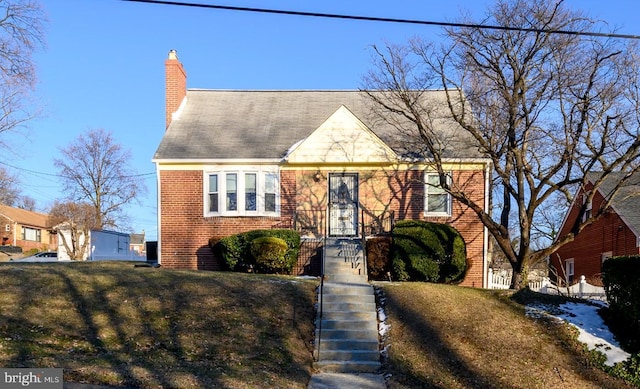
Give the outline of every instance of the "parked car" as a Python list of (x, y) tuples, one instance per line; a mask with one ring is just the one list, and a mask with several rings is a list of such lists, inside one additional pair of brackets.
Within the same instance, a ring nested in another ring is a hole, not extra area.
[(57, 252), (49, 251), (44, 251), (28, 257), (25, 257), (20, 259), (16, 259), (13, 261), (32, 262), (46, 262), (57, 261), (58, 257)]

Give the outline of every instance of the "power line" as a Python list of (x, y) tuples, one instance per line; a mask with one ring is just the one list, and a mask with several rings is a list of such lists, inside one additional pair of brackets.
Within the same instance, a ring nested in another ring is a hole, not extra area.
[[(70, 176), (63, 175), (59, 174), (49, 173), (40, 172), (23, 168), (0, 161), (0, 165), (4, 165), (20, 171), (38, 175), (45, 176), (61, 178), (70, 178)], [(149, 173), (145, 173), (137, 174), (122, 176), (122, 178), (131, 178), (138, 177), (151, 176), (156, 174), (154, 171)]]
[(121, 0), (121, 1), (178, 6), (202, 8), (259, 13), (264, 13), (285, 15), (353, 20), (395, 23), (427, 25), (446, 27), (454, 27), (501, 30), (543, 33), (549, 33), (569, 35), (616, 38), (640, 40), (640, 35), (619, 34), (609, 33), (587, 32), (567, 30), (556, 30), (489, 25), (446, 22), (438, 22), (422, 20), (389, 18), (351, 15), (322, 13), (286, 10), (218, 5), (177, 1), (147, 0)]

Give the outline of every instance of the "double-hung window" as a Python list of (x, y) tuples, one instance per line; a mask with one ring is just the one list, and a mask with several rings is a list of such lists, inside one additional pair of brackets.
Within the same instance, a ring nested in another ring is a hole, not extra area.
[[(451, 195), (440, 185), (440, 175), (436, 172), (429, 172), (425, 174), (425, 212), (426, 216), (451, 216)], [(446, 174), (446, 179), (449, 186), (451, 183), (451, 174)]]
[(276, 168), (254, 168), (238, 167), (237, 169), (229, 168), (212, 169), (205, 172), (205, 185), (204, 192), (209, 194), (205, 199), (205, 216), (276, 216), (279, 211), (279, 176)]
[(582, 222), (584, 223), (585, 222), (592, 217), (592, 207), (593, 207), (592, 203), (593, 202), (588, 200), (588, 193), (585, 193), (585, 195), (583, 195), (583, 202), (585, 206), (585, 211), (582, 217)]
[(28, 227), (23, 227), (22, 230), (22, 240), (34, 241), (39, 242), (41, 241), (41, 231), (42, 230)]
[(209, 193), (208, 202), (208, 213), (215, 213), (219, 212), (219, 195), (218, 182), (219, 174), (208, 174), (208, 195)]
[(574, 258), (570, 258), (565, 261), (565, 270), (566, 280), (569, 284), (573, 282), (574, 278), (575, 270), (575, 263)]

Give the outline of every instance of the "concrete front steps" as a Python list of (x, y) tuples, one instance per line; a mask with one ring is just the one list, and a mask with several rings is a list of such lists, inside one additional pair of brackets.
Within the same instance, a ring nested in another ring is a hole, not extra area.
[[(359, 243), (354, 251), (350, 241), (344, 242), (328, 241), (325, 245), (325, 282), (321, 288), (323, 293), (319, 298), (318, 315), (316, 322), (315, 369), (327, 373), (367, 373), (376, 372), (381, 367), (378, 337), (377, 312), (373, 287), (368, 283), (363, 270), (353, 266), (352, 258), (345, 257), (345, 252), (349, 255), (362, 255)], [(348, 245), (348, 252), (344, 249)]]

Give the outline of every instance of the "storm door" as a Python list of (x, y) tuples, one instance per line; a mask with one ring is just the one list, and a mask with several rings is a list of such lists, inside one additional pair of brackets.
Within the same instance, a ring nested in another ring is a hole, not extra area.
[(358, 227), (358, 173), (329, 173), (329, 203), (328, 207), (329, 217), (329, 236), (357, 236)]

